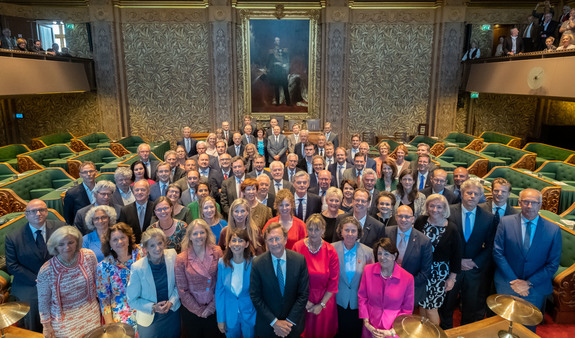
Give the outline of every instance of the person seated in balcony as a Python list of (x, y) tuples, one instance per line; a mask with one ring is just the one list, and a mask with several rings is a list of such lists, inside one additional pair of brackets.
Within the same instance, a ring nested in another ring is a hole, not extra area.
[(31, 46), (30, 51), (32, 52), (41, 53), (45, 53), (45, 51), (42, 47), (42, 42), (39, 40), (35, 40), (33, 45)]
[(566, 50), (570, 50), (575, 49), (574, 39), (572, 34), (564, 34), (561, 39), (559, 47), (557, 47), (556, 51)]
[(470, 46), (471, 46), (464, 55), (462, 59), (462, 61), (470, 60), (474, 59), (478, 59), (480, 56), (480, 49), (478, 48), (478, 44), (476, 40), (472, 40)]
[(554, 45), (555, 38), (553, 37), (548, 37), (545, 42), (546, 46), (544, 50), (546, 52), (554, 51), (558, 48)]
[(52, 47), (47, 50), (47, 54), (54, 56), (60, 55), (60, 48), (58, 44), (53, 42)]
[(17, 41), (17, 46), (16, 50), (21, 51), (28, 51), (27, 46), (27, 41), (25, 39), (21, 38), (20, 37)]
[(523, 39), (519, 36), (519, 32), (518, 28), (511, 28), (511, 36), (506, 38), (503, 45), (504, 55), (511, 56), (518, 54), (524, 53), (524, 44)]

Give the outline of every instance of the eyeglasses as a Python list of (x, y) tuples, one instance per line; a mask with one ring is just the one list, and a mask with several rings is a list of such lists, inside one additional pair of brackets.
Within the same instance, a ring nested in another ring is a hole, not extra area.
[(25, 212), (29, 214), (34, 214), (39, 213), (37, 212), (43, 213), (47, 212), (47, 208), (40, 208), (38, 209), (34, 209), (26, 210)]
[(95, 217), (94, 216), (92, 220), (95, 221), (104, 221), (109, 219), (109, 216), (105, 215), (106, 216)]
[(169, 207), (162, 207), (164, 208), (159, 208), (155, 209), (155, 212), (165, 212), (169, 210), (171, 208)]
[(537, 206), (542, 203), (538, 201), (532, 201), (520, 200), (520, 202), (525, 206), (530, 206), (528, 205)]
[(414, 216), (408, 215), (396, 215), (396, 218), (401, 219), (409, 219)]

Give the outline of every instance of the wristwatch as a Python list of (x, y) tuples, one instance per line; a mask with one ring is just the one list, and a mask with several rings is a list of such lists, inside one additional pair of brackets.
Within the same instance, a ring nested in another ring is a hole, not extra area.
[(320, 306), (325, 309), (326, 308), (326, 304), (325, 304), (322, 302), (321, 301)]

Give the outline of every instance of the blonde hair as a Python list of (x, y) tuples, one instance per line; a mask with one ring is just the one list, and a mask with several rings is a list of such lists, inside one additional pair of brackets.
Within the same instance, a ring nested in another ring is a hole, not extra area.
[(185, 235), (181, 242), (182, 252), (187, 250), (189, 248), (193, 248), (193, 242), (189, 239), (196, 226), (201, 227), (205, 231), (207, 235), (206, 242), (206, 246), (215, 245), (216, 239), (215, 241), (215, 236), (211, 230), (211, 228), (204, 219), (196, 219), (190, 223), (186, 230)]

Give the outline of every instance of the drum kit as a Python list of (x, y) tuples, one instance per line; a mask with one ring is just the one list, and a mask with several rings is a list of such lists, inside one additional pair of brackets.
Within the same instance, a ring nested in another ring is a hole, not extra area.
[[(513, 322), (519, 323), (525, 325), (537, 325), (542, 321), (543, 316), (539, 309), (530, 303), (518, 297), (507, 295), (495, 294), (487, 297), (487, 305), (496, 314), (510, 322), (508, 331), (502, 330), (498, 332), (498, 338), (519, 338), (513, 331)], [(446, 333), (437, 325), (433, 323), (427, 318), (417, 315), (400, 315), (393, 321), (393, 327), (398, 336), (402, 338), (447, 338)], [(29, 312), (29, 305), (22, 302), (12, 302), (8, 303), (0, 304), (0, 329), (2, 334), (2, 338), (6, 337), (4, 329), (22, 319)], [(88, 333), (85, 337), (90, 338), (106, 337), (107, 338), (120, 338), (135, 337), (135, 329), (130, 325), (122, 323), (114, 323), (101, 326)]]
[[(30, 308), (27, 303), (19, 302), (12, 302), (8, 303), (0, 304), (0, 322), (1, 338), (7, 338), (4, 329), (17, 322), (27, 314)], [(104, 325), (93, 330), (83, 337), (90, 338), (95, 338), (99, 337), (106, 338), (122, 338), (135, 337), (135, 331), (132, 326), (124, 323), (115, 323)]]
[[(542, 321), (543, 316), (539, 309), (530, 303), (518, 297), (507, 295), (495, 294), (487, 297), (487, 305), (496, 314), (510, 322), (508, 331), (502, 330), (498, 332), (498, 338), (519, 338), (513, 331), (513, 322), (525, 325), (537, 325)], [(410, 337), (411, 338), (447, 338), (446, 334), (441, 328), (424, 317), (416, 315), (401, 315), (396, 318), (393, 323), (393, 327), (399, 337), (404, 338)]]

